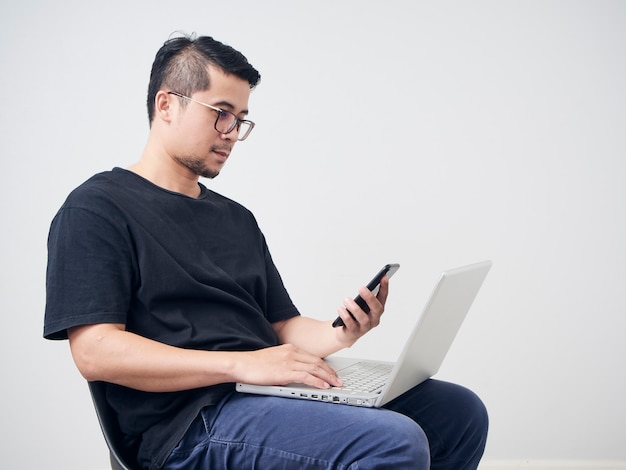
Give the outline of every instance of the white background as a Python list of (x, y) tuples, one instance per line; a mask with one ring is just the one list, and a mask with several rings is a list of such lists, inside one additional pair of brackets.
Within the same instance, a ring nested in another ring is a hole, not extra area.
[(150, 67), (158, 47), (176, 30), (212, 35), (242, 51), (263, 75), (250, 100), (251, 118), (258, 123), (249, 140), (238, 145), (222, 175), (206, 185), (248, 206), (256, 215), (292, 297), (303, 313), (322, 318), (333, 318), (337, 307), (386, 262), (400, 262), (382, 326), (348, 353), (394, 359), (441, 270), (491, 258), (495, 264), (438, 377), (467, 385), (483, 398), (491, 414), (491, 430), (485, 459), (626, 460), (625, 296), (626, 264), (626, 3), (622, 1), (486, 1), (464, 2), (384, 1), (152, 1), (3, 0), (0, 6), (0, 127), (2, 238), (0, 297), (2, 396), (0, 403), (0, 453), (5, 469), (104, 469), (108, 458), (85, 383), (73, 366), (67, 343), (42, 340), (47, 229), (69, 191), (96, 172), (133, 163), (141, 153), (148, 131), (145, 98)]

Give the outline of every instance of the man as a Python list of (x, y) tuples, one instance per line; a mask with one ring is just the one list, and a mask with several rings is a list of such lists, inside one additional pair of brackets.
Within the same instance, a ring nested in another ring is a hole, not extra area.
[(86, 380), (106, 382), (108, 403), (117, 411), (120, 425), (142, 468), (158, 469), (213, 468), (334, 468), (455, 469), (476, 468), (484, 450), (488, 419), (483, 405), (473, 393), (456, 385), (429, 380), (379, 410), (235, 393), (233, 383), (278, 384), (301, 382), (323, 389), (342, 385), (334, 371), (321, 358), (349, 346), (379, 323), (388, 293), (388, 278), (384, 278), (376, 296), (365, 288), (358, 289), (371, 311), (367, 315), (352, 299), (346, 299), (338, 311), (346, 326), (332, 329), (332, 319), (323, 322), (301, 316), (289, 298), (256, 221), (247, 209), (199, 184), (199, 177), (213, 178), (219, 174), (238, 140), (245, 140), (255, 125), (247, 119), (249, 94), (261, 77), (241, 53), (209, 37), (169, 39), (155, 57), (148, 90), (149, 138), (140, 160), (128, 169), (117, 168), (94, 176), (70, 195), (52, 222), (48, 243), (49, 251), (44, 337), (69, 340), (75, 363)]

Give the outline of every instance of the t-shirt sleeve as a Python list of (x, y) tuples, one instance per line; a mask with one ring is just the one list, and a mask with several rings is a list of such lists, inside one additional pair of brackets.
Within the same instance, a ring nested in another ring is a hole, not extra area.
[(58, 212), (51, 225), (48, 240), (48, 266), (46, 280), (46, 304), (44, 324), (44, 337), (48, 339), (67, 339), (67, 328), (75, 326), (102, 323), (125, 323), (130, 301), (133, 282), (133, 261), (128, 238), (121, 229), (97, 214), (87, 209), (72, 207), (64, 207)]
[(293, 303), (285, 287), (281, 277), (273, 261), (268, 248), (265, 244), (265, 257), (267, 281), (267, 288), (268, 310), (267, 317), (269, 322), (273, 323), (301, 315)]

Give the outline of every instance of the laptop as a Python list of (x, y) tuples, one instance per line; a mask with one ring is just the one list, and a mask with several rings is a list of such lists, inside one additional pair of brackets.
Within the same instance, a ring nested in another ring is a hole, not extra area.
[(437, 373), (492, 264), (490, 260), (478, 263), (445, 271), (441, 275), (413, 329), (396, 363), (390, 362), (329, 356), (325, 360), (338, 374), (344, 383), (344, 387), (334, 387), (330, 389), (319, 389), (302, 384), (291, 384), (279, 386), (256, 385), (236, 383), (237, 392), (277, 396), (365, 407), (380, 407)]

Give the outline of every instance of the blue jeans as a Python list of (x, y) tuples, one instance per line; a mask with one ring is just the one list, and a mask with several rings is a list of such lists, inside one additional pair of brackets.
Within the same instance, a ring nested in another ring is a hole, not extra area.
[(484, 405), (474, 393), (460, 386), (435, 380), (428, 380), (379, 409), (363, 408), (310, 401), (232, 393), (215, 406), (204, 408), (167, 460), (164, 467), (169, 470), (248, 469), (328, 469), (392, 469), (449, 470), (476, 469), (483, 453), (487, 435), (488, 419)]

